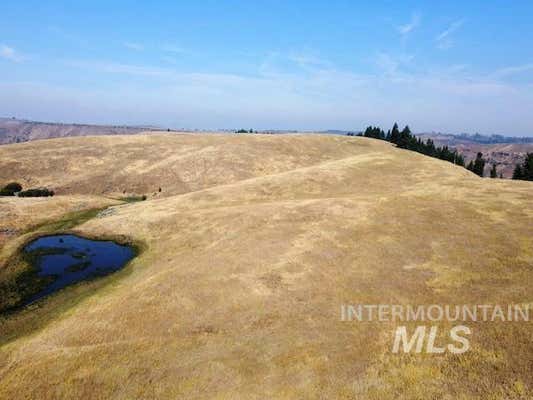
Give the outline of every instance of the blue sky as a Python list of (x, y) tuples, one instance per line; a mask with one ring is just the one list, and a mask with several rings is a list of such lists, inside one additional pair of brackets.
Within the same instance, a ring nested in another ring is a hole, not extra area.
[(0, 10), (0, 115), (51, 121), (130, 124), (153, 124), (178, 128), (337, 129), (360, 129), (369, 124), (389, 126), (395, 121), (410, 125), (414, 131), (472, 132), (533, 136), (533, 1), (457, 1), (437, 2), (273, 1), (205, 1), (185, 2), (163, 1), (142, 2), (108, 1), (4, 1)]

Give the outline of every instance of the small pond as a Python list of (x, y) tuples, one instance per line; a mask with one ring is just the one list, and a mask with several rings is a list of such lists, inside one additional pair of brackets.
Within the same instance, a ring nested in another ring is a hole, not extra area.
[(118, 244), (112, 241), (106, 241), (92, 240), (69, 234), (55, 235), (41, 237), (29, 243), (24, 249), (25, 255), (36, 270), (38, 276), (46, 282), (40, 291), (25, 299), (23, 306), (29, 304), (41, 298), (51, 294), (67, 286), (86, 280), (101, 276), (105, 276), (122, 268), (135, 256), (135, 251), (132, 247)]

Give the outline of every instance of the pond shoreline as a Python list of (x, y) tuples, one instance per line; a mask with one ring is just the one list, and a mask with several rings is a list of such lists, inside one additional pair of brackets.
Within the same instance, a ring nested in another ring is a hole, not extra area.
[(92, 240), (77, 234), (53, 234), (39, 237), (28, 243), (23, 250), (23, 256), (31, 266), (31, 277), (37, 284), (33, 285), (34, 291), (21, 299), (17, 307), (24, 307), (40, 300), (72, 285), (109, 275), (125, 267), (136, 255), (132, 246), (122, 245), (110, 240)]
[[(33, 242), (45, 236), (74, 235), (88, 240), (101, 242), (110, 241), (118, 245), (131, 247), (134, 256), (122, 268), (126, 268), (132, 260), (139, 256), (145, 247), (145, 244), (123, 235), (113, 235), (105, 234), (101, 235), (87, 234), (74, 229), (78, 226), (96, 217), (101, 213), (115, 206), (101, 207), (67, 214), (58, 219), (39, 224), (29, 229), (22, 236), (21, 241), (11, 252), (1, 267), (0, 276), (0, 317), (7, 316), (20, 312), (26, 308), (33, 307), (34, 303), (22, 306), (23, 299), (43, 288), (35, 279), (38, 272), (24, 253), (24, 248)], [(82, 280), (75, 285), (83, 284)]]

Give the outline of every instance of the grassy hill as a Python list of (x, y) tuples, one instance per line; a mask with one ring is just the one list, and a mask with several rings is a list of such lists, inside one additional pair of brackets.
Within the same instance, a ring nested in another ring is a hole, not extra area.
[[(21, 225), (21, 232), (5, 239), (0, 255), (1, 269), (10, 269), (8, 258), (32, 234), (33, 217), (51, 223), (64, 213), (111, 205), (114, 211), (74, 227), (75, 231), (88, 236), (127, 237), (142, 244), (144, 250), (128, 267), (113, 276), (64, 290), (33, 308), (0, 319), (0, 398), (213, 398), (250, 399), (277, 398), (412, 399), (445, 398), (531, 398), (533, 387), (533, 331), (531, 323), (479, 323), (472, 325), (471, 351), (462, 355), (392, 354), (391, 349), (395, 324), (379, 322), (344, 322), (339, 319), (341, 304), (498, 304), (533, 303), (533, 183), (483, 179), (449, 163), (392, 147), (389, 143), (365, 138), (311, 135), (155, 135), (68, 138), (0, 146), (0, 183), (16, 180), (27, 186), (49, 186), (60, 195), (45, 199), (0, 199), (1, 226)], [(130, 193), (148, 195), (147, 201), (119, 205), (116, 199)]]

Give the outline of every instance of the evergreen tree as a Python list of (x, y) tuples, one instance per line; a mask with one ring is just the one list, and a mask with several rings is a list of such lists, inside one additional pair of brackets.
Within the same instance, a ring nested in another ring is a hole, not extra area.
[(429, 156), (435, 157), (436, 155), (436, 149), (434, 143), (431, 139), (427, 139), (426, 144), (426, 154), (431, 155)]
[(395, 123), (391, 131), (390, 141), (393, 143), (397, 144), (399, 140), (400, 136), (399, 128), (398, 127), (397, 123)]
[(490, 171), (490, 177), (493, 178), (497, 178), (497, 173), (496, 166), (495, 162), (493, 165), (492, 163), (492, 167)]
[(368, 126), (365, 130), (363, 134), (363, 136), (376, 139), (385, 140), (386, 137), (384, 131), (377, 127)]
[(523, 169), (524, 179), (526, 180), (533, 181), (533, 153), (527, 153), (526, 158), (523, 165)]
[(522, 168), (520, 164), (517, 164), (513, 172), (513, 174), (512, 179), (516, 180), (520, 180), (524, 178), (523, 177)]
[(408, 126), (404, 126), (406, 127), (400, 132), (399, 138), (397, 143), (398, 147), (403, 148), (407, 148), (411, 147), (409, 145), (411, 142), (412, 137), (411, 136), (411, 132)]
[(454, 163), (457, 165), (465, 167), (465, 161), (463, 156), (457, 152), (455, 150), (454, 155)]
[(481, 177), (483, 177), (484, 173), (485, 160), (484, 160), (482, 156), (483, 156), (481, 152), (478, 152), (473, 166), (473, 172)]
[(513, 173), (512, 179), (526, 180), (533, 181), (533, 153), (527, 153), (524, 161), (522, 165), (517, 164)]

